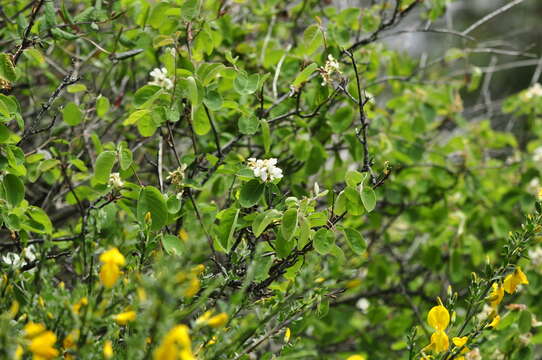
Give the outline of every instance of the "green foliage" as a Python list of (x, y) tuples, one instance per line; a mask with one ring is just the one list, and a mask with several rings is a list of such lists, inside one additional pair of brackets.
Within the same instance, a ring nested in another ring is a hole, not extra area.
[[(120, 0), (7, 2), (1, 6), (0, 111), (0, 359), (40, 357), (38, 347), (50, 354), (41, 358), (109, 358), (138, 359), (163, 358), (171, 351), (175, 359), (423, 359), (460, 359), (463, 349), (451, 339), (468, 335), (466, 346), (487, 358), (536, 359), (541, 350), (540, 320), (542, 204), (535, 199), (540, 185), (542, 89), (534, 77), (512, 93), (491, 94), (493, 75), (514, 67), (481, 56), (526, 56), (519, 66), (538, 63), (531, 52), (478, 42), (476, 31), (465, 33), (436, 26), (448, 10), (449, 0), (362, 1), (354, 8), (327, 1)], [(451, 342), (444, 352), (436, 351), (425, 314), (440, 301), (453, 315), (444, 332)], [(428, 40), (423, 56), (410, 56), (395, 47), (412, 28), (440, 40), (438, 46)], [(495, 303), (494, 286), (508, 286), (521, 268), (529, 279)], [(36, 323), (44, 326), (35, 337), (30, 331)], [(490, 325), (498, 312), (501, 323)]]

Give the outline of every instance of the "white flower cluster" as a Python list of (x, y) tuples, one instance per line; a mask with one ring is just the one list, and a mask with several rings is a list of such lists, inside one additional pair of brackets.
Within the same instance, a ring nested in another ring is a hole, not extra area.
[(114, 188), (122, 188), (124, 185), (124, 183), (121, 178), (119, 173), (117, 172), (113, 172), (115, 173), (111, 173), (108, 181), (108, 185)]
[(2, 261), (8, 265), (15, 268), (19, 268), (23, 266), (27, 262), (33, 262), (36, 258), (34, 247), (31, 245), (23, 249), (21, 255), (13, 252), (10, 252), (2, 256)]
[(527, 101), (537, 97), (542, 97), (542, 86), (538, 83), (536, 83), (525, 91), (522, 95), (521, 98), (523, 101)]
[(173, 82), (167, 76), (167, 69), (164, 67), (160, 68), (156, 68), (150, 72), (150, 76), (154, 79), (148, 83), (151, 85), (156, 85), (161, 87), (167, 90), (173, 88)]
[(283, 177), (282, 170), (276, 166), (278, 160), (275, 158), (260, 160), (262, 159), (248, 158), (248, 165), (254, 173), (254, 176), (261, 178), (262, 181), (267, 181), (271, 182), (276, 179), (280, 179)]
[(168, 176), (166, 179), (170, 181), (172, 185), (176, 186), (177, 193), (177, 197), (180, 201), (181, 200), (184, 190), (184, 180), (186, 175), (185, 173), (187, 166), (186, 164), (180, 164), (182, 165), (175, 170), (171, 172), (169, 172)]
[(339, 62), (330, 54), (328, 55), (328, 59), (326, 62), (324, 67), (320, 67), (319, 70), (321, 75), (323, 79), (322, 85), (331, 84), (333, 83), (333, 74), (337, 73), (338, 74), (342, 74)]
[(538, 162), (542, 162), (542, 146), (538, 147), (533, 150), (533, 157), (532, 155), (533, 161)]

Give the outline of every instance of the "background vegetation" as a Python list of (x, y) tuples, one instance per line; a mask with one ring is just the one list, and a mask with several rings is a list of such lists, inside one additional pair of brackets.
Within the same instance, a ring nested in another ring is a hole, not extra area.
[(540, 14), (542, 7), (536, 0), (491, 1), (473, 0), (248, 1), (238, 0), (2, 0), (0, 14), (0, 358), (133, 359), (540, 359), (542, 305), (538, 302), (542, 288), (541, 205), (537, 200), (542, 157), (542, 110)]

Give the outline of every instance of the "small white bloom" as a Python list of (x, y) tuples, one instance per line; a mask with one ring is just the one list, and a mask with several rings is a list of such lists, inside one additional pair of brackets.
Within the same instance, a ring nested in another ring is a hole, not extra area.
[(533, 161), (537, 162), (541, 162), (542, 160), (542, 146), (541, 146), (534, 149), (532, 157)]
[(328, 58), (328, 59), (325, 64), (324, 67), (320, 67), (319, 70), (323, 80), (322, 82), (322, 86), (325, 86), (327, 84), (332, 84), (333, 82), (333, 76), (335, 73), (340, 75), (342, 72), (340, 69), (340, 65), (338, 61), (330, 54), (329, 53)]
[(536, 267), (540, 267), (542, 264), (542, 248), (539, 246), (536, 247), (536, 248), (529, 250), (528, 254), (532, 264)]
[(534, 98), (538, 97), (542, 97), (542, 86), (538, 83), (536, 83), (525, 91), (521, 96), (521, 99), (524, 101), (532, 100)]
[(529, 333), (521, 334), (518, 338), (519, 340), (522, 345), (527, 346), (530, 342), (532, 337), (532, 333), (528, 332)]
[(370, 305), (370, 304), (369, 300), (365, 298), (361, 298), (356, 302), (356, 306), (362, 313), (366, 314), (368, 309)]
[(111, 173), (109, 178), (108, 185), (114, 188), (122, 188), (124, 185), (124, 183), (121, 178), (119, 173), (117, 172), (113, 173)]
[(263, 182), (269, 181), (271, 182), (277, 179), (281, 179), (283, 176), (282, 169), (278, 168), (276, 165), (278, 161), (276, 158), (267, 159), (261, 160), (262, 159), (248, 158), (248, 164), (249, 168), (253, 171), (254, 176), (260, 178)]
[(498, 360), (505, 360), (505, 354), (504, 354), (498, 349), (496, 349), (494, 353), (492, 355), (491, 359)]
[(2, 256), (2, 261), (8, 265), (18, 268), (19, 267), (23, 264), (22, 263), (20, 256), (18, 254), (10, 252)]
[(485, 303), (481, 311), (477, 316), (477, 317), (479, 321), (483, 321), (487, 319), (491, 314), (494, 310), (492, 307)]
[(465, 360), (481, 360), (482, 358), (479, 348), (476, 348), (465, 354)]
[(173, 83), (167, 76), (167, 69), (164, 67), (160, 68), (156, 68), (154, 69), (150, 72), (150, 76), (154, 79), (148, 83), (151, 85), (156, 85), (161, 87), (167, 90), (173, 88)]
[(24, 258), (31, 262), (33, 262), (37, 258), (35, 254), (35, 249), (33, 245), (27, 246), (29, 247), (24, 248), (22, 254)]

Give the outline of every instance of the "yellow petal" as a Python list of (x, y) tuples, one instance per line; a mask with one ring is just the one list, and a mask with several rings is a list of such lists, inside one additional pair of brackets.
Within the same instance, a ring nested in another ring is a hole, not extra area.
[(468, 337), (466, 336), (464, 337), (454, 337), (452, 340), (455, 346), (460, 347), (464, 346), (467, 342), (468, 341)]
[(129, 322), (133, 321), (136, 319), (136, 315), (135, 311), (129, 311), (121, 313), (114, 315), (114, 320), (120, 325), (125, 325)]
[(502, 285), (495, 282), (492, 286), (493, 289), (489, 297), (490, 303), (493, 308), (495, 308), (501, 303), (504, 296), (504, 289)]
[(366, 360), (366, 358), (362, 355), (353, 355), (349, 356), (346, 360)]
[(496, 315), (493, 319), (491, 323), (486, 326), (494, 328), (499, 324), (500, 320), (500, 316), (498, 315)]
[(450, 315), (447, 309), (443, 305), (439, 305), (434, 307), (429, 311), (427, 320), (430, 326), (436, 330), (441, 331), (445, 330), (448, 325), (450, 321)]
[(112, 341), (108, 340), (104, 343), (103, 350), (103, 354), (105, 359), (110, 359), (113, 355)]
[(210, 318), (207, 323), (208, 323), (209, 326), (216, 328), (220, 327), (226, 324), (228, 320), (228, 315), (225, 313), (220, 313)]
[(29, 349), (33, 354), (35, 358), (52, 359), (58, 356), (59, 352), (53, 347), (56, 341), (56, 336), (53, 332), (49, 331), (45, 331), (45, 332), (33, 338), (30, 344)]
[(28, 338), (32, 338), (38, 335), (46, 330), (45, 325), (41, 324), (30, 322), (24, 328), (25, 333)]
[(119, 266), (113, 263), (105, 263), (101, 268), (99, 276), (102, 283), (106, 288), (112, 288), (115, 284), (120, 275), (120, 271)]
[(103, 264), (110, 263), (115, 264), (121, 266), (125, 265), (125, 259), (123, 255), (121, 254), (117, 248), (111, 248), (111, 249), (101, 254), (99, 259)]
[(449, 340), (447, 334), (443, 331), (437, 331), (431, 335), (431, 344), (435, 352), (438, 353), (448, 350), (449, 346)]

